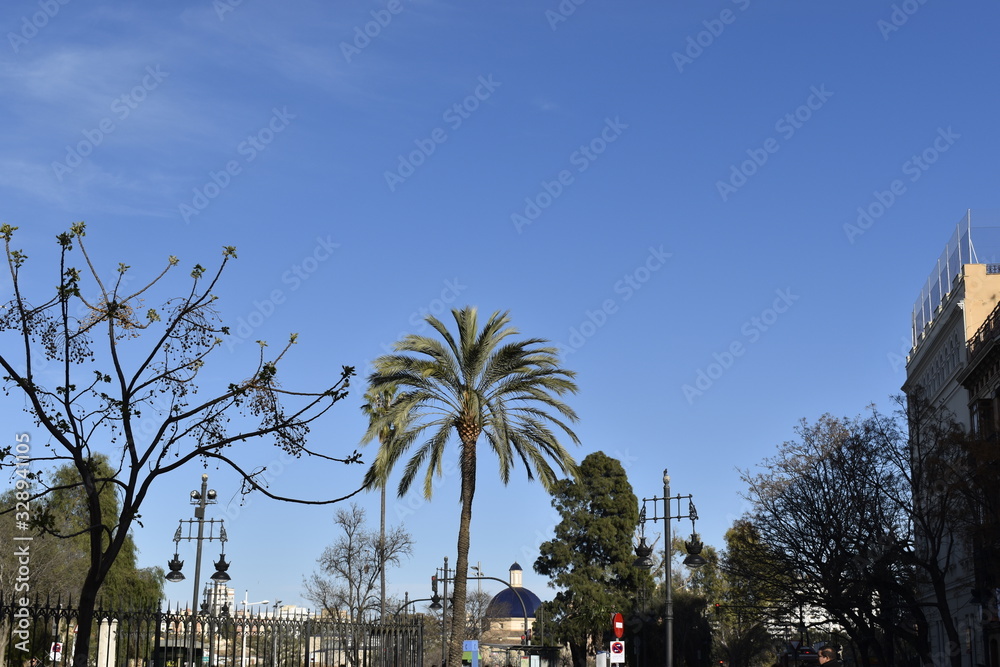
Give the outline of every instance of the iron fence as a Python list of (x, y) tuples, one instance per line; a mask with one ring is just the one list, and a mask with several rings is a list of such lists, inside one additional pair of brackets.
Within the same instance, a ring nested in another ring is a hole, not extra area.
[[(307, 614), (284, 614), (280, 612), (193, 614), (185, 609), (134, 610), (103, 608), (95, 612), (87, 663), (91, 667), (423, 667), (423, 625), (418, 617), (385, 623), (353, 623), (337, 618)], [(71, 667), (76, 650), (77, 610), (70, 604), (37, 600), (29, 606), (21, 606), (18, 600), (0, 595), (0, 667)]]

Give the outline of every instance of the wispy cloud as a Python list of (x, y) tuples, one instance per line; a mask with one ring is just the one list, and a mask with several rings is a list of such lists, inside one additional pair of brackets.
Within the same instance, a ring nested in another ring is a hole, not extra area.
[(50, 204), (65, 206), (66, 202), (65, 189), (58, 186), (47, 165), (16, 159), (0, 159), (0, 189), (7, 189), (20, 192), (32, 198), (46, 201)]

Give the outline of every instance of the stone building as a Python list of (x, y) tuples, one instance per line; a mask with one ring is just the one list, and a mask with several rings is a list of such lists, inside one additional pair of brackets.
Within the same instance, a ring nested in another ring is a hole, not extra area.
[(509, 586), (495, 595), (488, 606), (485, 615), (489, 626), (483, 634), (491, 643), (504, 644), (522, 644), (522, 638), (530, 637), (536, 612), (541, 603), (537, 595), (523, 586), (521, 566), (516, 562), (509, 567)]
[[(907, 377), (903, 390), (911, 404), (921, 396), (931, 407), (949, 412), (967, 433), (982, 436), (997, 434), (1000, 411), (1000, 348), (995, 347), (1000, 338), (1000, 257), (985, 255), (1000, 248), (1000, 229), (993, 220), (991, 225), (973, 224), (971, 211), (962, 219), (933, 269), (915, 305), (912, 318), (913, 346), (906, 365)], [(951, 646), (943, 630), (942, 619), (929, 612), (931, 640), (934, 655), (946, 660), (956, 650), (961, 651), (963, 667), (1000, 667), (1000, 625), (997, 621), (997, 579), (982, 568), (982, 550), (959, 531), (954, 529), (939, 552), (947, 561), (947, 594), (952, 620), (960, 632), (961, 646)], [(920, 493), (932, 494), (934, 490), (917, 488), (915, 502), (920, 502)], [(933, 601), (933, 591), (925, 590), (924, 599)]]

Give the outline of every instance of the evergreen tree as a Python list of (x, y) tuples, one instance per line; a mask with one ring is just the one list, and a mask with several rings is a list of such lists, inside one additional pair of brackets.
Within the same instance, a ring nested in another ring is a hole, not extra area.
[[(90, 547), (87, 493), (82, 489), (79, 472), (71, 465), (65, 465), (54, 471), (51, 483), (53, 491), (45, 497), (37, 518), (40, 534), (33, 536), (31, 543), (32, 573), (31, 592), (41, 598), (60, 599), (64, 602), (77, 597), (90, 565)], [(139, 609), (157, 607), (162, 597), (163, 573), (161, 568), (137, 569), (137, 549), (131, 535), (125, 535), (120, 552), (99, 590), (99, 598), (112, 605)], [(112, 523), (120, 511), (120, 502), (111, 483), (105, 481), (95, 490), (105, 522), (102, 528), (104, 548), (111, 540), (117, 527)], [(107, 456), (96, 453), (90, 462), (95, 479), (108, 480), (115, 476)], [(6, 578), (17, 569), (0, 562), (0, 585), (12, 587), (12, 579)], [(5, 513), (0, 516), (5, 532), (13, 528), (15, 514)], [(0, 496), (0, 507), (6, 508), (14, 505), (13, 491)]]
[(554, 600), (543, 604), (540, 615), (545, 621), (545, 627), (535, 630), (552, 641), (569, 645), (574, 666), (583, 667), (588, 659), (603, 644), (612, 614), (618, 612), (631, 617), (641, 590), (652, 590), (652, 580), (648, 571), (634, 566), (633, 538), (639, 519), (638, 502), (620, 462), (596, 451), (582, 460), (578, 481), (561, 480), (553, 488), (553, 506), (563, 518), (555, 529), (555, 538), (542, 544), (534, 568), (537, 573), (551, 578), (550, 586), (559, 589)]
[[(90, 522), (87, 495), (77, 470), (73, 465), (64, 465), (53, 474), (53, 492), (45, 498), (40, 520), (53, 534), (69, 541), (69, 559), (66, 564), (72, 577), (66, 581), (68, 594), (75, 596), (79, 591), (90, 564)], [(163, 570), (157, 567), (137, 569), (138, 553), (133, 537), (129, 534), (125, 536), (121, 549), (99, 590), (99, 599), (118, 607), (153, 608), (159, 606), (163, 593)], [(102, 526), (102, 551), (106, 549), (119, 529), (116, 520), (122, 509), (116, 486), (112, 481), (116, 474), (107, 455), (95, 453), (88, 463), (97, 485), (95, 493), (101, 506)]]

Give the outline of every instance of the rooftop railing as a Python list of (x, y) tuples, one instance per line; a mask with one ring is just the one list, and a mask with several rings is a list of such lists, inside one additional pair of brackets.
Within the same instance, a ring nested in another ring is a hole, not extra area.
[[(912, 316), (912, 343), (915, 348), (935, 318), (943, 303), (953, 289), (955, 279), (960, 275), (962, 266), (966, 264), (986, 264), (988, 274), (1000, 273), (1000, 216), (970, 211), (956, 224), (955, 230), (931, 272), (914, 306)], [(973, 221), (974, 213), (976, 221), (974, 226)]]

